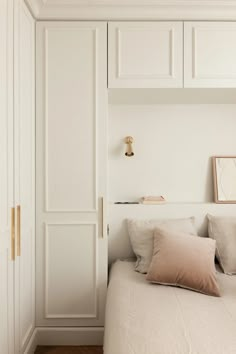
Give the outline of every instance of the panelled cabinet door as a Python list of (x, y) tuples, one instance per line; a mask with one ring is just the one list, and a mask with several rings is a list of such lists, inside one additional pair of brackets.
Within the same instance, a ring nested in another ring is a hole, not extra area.
[(0, 354), (13, 354), (14, 352), (14, 267), (14, 259), (12, 237), (13, 215), (11, 211), (14, 202), (13, 189), (13, 88), (12, 84), (13, 80), (13, 35), (12, 31), (13, 27), (12, 17), (13, 11), (13, 0), (2, 0), (0, 3), (0, 92)]
[(110, 22), (108, 29), (109, 56), (108, 57), (109, 69), (108, 88), (156, 88), (183, 87), (183, 22)]
[(236, 22), (184, 22), (184, 86), (187, 87), (236, 87)]
[(35, 27), (34, 20), (24, 2), (20, 0), (15, 0), (15, 5), (14, 28), (15, 33), (14, 38), (15, 52), (14, 50), (15, 61), (14, 66), (15, 70), (14, 77), (14, 108), (15, 156), (14, 160), (15, 164), (15, 188), (16, 222), (16, 249), (15, 272), (15, 345), (18, 350), (17, 353), (23, 353), (29, 339), (35, 327), (35, 127), (35, 109), (34, 105), (35, 89), (34, 75), (35, 69), (34, 57), (35, 49)]
[(36, 80), (37, 84), (36, 153), (36, 192), (37, 292), (37, 325), (68, 326), (102, 326), (104, 321), (104, 312), (106, 289), (107, 255), (107, 241), (102, 229), (102, 197), (106, 195), (106, 117), (107, 95), (107, 24), (102, 22), (38, 22), (37, 27), (37, 61)]

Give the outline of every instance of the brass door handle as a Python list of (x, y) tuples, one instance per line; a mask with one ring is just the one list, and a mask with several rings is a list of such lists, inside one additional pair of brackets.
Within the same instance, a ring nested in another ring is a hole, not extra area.
[(11, 260), (14, 261), (15, 259), (15, 208), (11, 208)]
[(19, 204), (17, 207), (17, 256), (21, 256), (21, 208)]
[(105, 238), (107, 234), (106, 219), (106, 202), (104, 197), (102, 197), (102, 238)]

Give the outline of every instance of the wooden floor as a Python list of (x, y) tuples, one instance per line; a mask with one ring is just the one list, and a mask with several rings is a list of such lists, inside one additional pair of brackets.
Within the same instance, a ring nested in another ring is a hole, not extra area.
[(103, 350), (101, 346), (53, 346), (38, 346), (36, 349), (35, 354), (103, 354)]

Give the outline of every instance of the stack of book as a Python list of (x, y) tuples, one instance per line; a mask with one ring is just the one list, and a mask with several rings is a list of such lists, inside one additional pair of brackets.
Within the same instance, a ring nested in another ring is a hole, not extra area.
[(162, 204), (166, 202), (165, 198), (162, 196), (145, 196), (141, 198), (141, 202), (142, 204), (153, 205), (158, 204)]

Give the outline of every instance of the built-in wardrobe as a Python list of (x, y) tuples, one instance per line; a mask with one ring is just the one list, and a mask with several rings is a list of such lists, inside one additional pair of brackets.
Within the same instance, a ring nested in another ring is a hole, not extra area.
[[(163, 97), (163, 91), (167, 103), (183, 89), (236, 88), (236, 22), (220, 20), (220, 10), (216, 18), (208, 12), (208, 21), (201, 21), (192, 14), (184, 16), (190, 21), (183, 21), (176, 6), (169, 21), (168, 13), (158, 12), (155, 6), (143, 13), (142, 6), (128, 7), (110, 6), (101, 3), (96, 7), (75, 2), (28, 0), (26, 6), (23, 0), (2, 0), (0, 15), (0, 46), (1, 50), (0, 63), (1, 84), (0, 151), (0, 279), (0, 354), (31, 354), (37, 344), (60, 345), (102, 344), (103, 336), (107, 281), (108, 255), (108, 229), (110, 206), (108, 192), (109, 182), (118, 197), (132, 185), (137, 196), (140, 189), (136, 183), (145, 177), (142, 171), (142, 164), (138, 164), (138, 173), (132, 175), (132, 162), (124, 162), (124, 145), (123, 136), (112, 133), (116, 141), (110, 141), (113, 151), (108, 145), (108, 117), (109, 97), (121, 97), (138, 101), (141, 96)], [(110, 164), (113, 169), (117, 184), (108, 179), (108, 152), (112, 157)], [(138, 148), (141, 153), (141, 139), (144, 146), (149, 146), (150, 140), (141, 138), (146, 134), (142, 123)], [(143, 119), (147, 117), (148, 108), (143, 107)], [(157, 153), (164, 155), (164, 149), (160, 148)], [(150, 157), (147, 153), (143, 158), (146, 162)], [(185, 91), (185, 97), (190, 97), (189, 91)], [(115, 116), (115, 108), (109, 111)], [(125, 107), (122, 112), (129, 116)], [(121, 189), (121, 179), (125, 181)], [(127, 127), (123, 118), (123, 127)]]
[[(107, 252), (108, 244), (107, 228), (109, 208), (109, 201), (107, 196), (108, 134), (108, 90), (125, 89), (144, 89), (161, 88), (165, 89), (199, 87), (225, 87), (236, 86), (236, 81), (234, 76), (236, 53), (233, 43), (236, 38), (236, 23), (207, 22), (155, 21), (53, 21), (37, 21), (36, 28), (36, 237), (36, 323), (40, 339), (48, 344), (102, 344), (107, 280)], [(123, 178), (124, 169), (117, 172), (117, 178)], [(135, 177), (131, 181), (126, 174), (127, 185), (135, 183)], [(224, 52), (220, 49), (224, 45)]]

